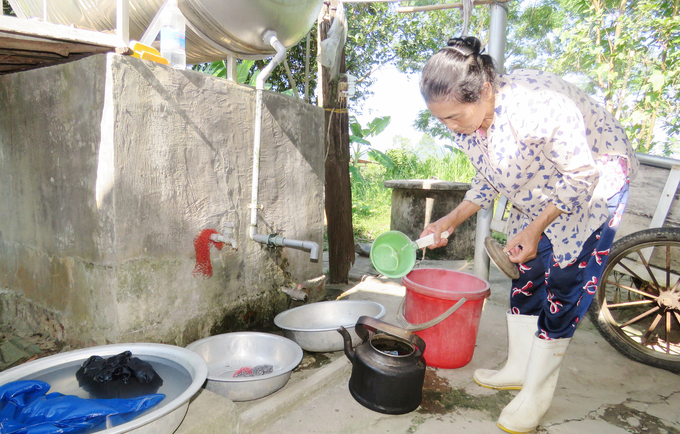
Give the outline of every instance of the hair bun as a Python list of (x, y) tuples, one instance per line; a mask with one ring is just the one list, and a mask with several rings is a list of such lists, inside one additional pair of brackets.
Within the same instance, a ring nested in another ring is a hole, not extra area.
[(477, 38), (473, 36), (468, 36), (464, 37), (456, 37), (452, 38), (447, 42), (447, 46), (460, 48), (469, 50), (471, 52), (469, 54), (479, 55), (481, 52), (481, 41)]

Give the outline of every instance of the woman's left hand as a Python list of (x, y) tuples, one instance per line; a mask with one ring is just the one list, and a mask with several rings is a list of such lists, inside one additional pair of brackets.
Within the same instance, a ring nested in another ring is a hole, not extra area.
[(540, 215), (522, 231), (508, 241), (503, 251), (509, 254), (510, 261), (514, 263), (523, 263), (536, 257), (537, 255), (538, 245), (543, 232), (548, 226), (552, 222), (563, 213), (551, 201)]
[(529, 225), (528, 227), (519, 233), (509, 241), (503, 251), (509, 254), (510, 261), (514, 263), (524, 263), (536, 257), (539, 243), (542, 232)]

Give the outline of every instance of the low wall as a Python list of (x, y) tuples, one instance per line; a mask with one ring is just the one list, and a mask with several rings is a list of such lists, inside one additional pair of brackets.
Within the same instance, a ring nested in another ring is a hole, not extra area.
[[(456, 206), (462, 202), (466, 193), (470, 188), (471, 184), (433, 180), (391, 180), (384, 182), (385, 187), (393, 189), (392, 196), (391, 218), (390, 229), (403, 232), (413, 240), (419, 237), (424, 227), (451, 212)], [(476, 225), (476, 214), (459, 226), (449, 238), (447, 246), (435, 249), (427, 249), (425, 258), (438, 259), (472, 259), (474, 255), (474, 245)], [(418, 258), (422, 257), (420, 252)]]
[[(680, 227), (680, 189), (673, 192), (672, 197), (664, 197), (664, 188), (670, 173), (670, 169), (658, 167), (643, 162), (637, 175), (630, 183), (629, 199), (624, 216), (617, 232), (616, 239), (635, 232), (649, 228), (659, 203), (662, 199), (671, 201), (671, 205), (663, 226)], [(668, 159), (669, 164), (674, 162)]]
[[(286, 299), (278, 290), (281, 286), (322, 276), (322, 262), (310, 262), (309, 252), (288, 248), (269, 248), (249, 240), (254, 105), (255, 89), (192, 71), (182, 71), (127, 56), (99, 55), (56, 66), (0, 76), (0, 216), (0, 320), (28, 331), (47, 333), (64, 340), (85, 344), (144, 341), (184, 344), (216, 332), (265, 322), (286, 306)], [(266, 91), (260, 169), (261, 234), (270, 227), (289, 238), (323, 243), (323, 110), (287, 96)], [(195, 263), (194, 238), (207, 227), (222, 232), (229, 221), (234, 224), (238, 248), (211, 249), (213, 276), (205, 279), (192, 276)]]

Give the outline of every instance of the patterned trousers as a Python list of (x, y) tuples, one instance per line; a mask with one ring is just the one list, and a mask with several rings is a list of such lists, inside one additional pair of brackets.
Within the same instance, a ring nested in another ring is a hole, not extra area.
[(539, 336), (544, 339), (568, 338), (573, 336), (577, 326), (587, 311), (593, 299), (604, 268), (628, 199), (629, 183), (608, 200), (609, 219), (587, 239), (576, 261), (562, 269), (553, 260), (553, 247), (547, 236), (543, 234), (539, 242), (537, 256), (531, 260), (519, 265), (520, 273), (519, 279), (513, 280), (510, 301), (512, 314), (538, 315)]

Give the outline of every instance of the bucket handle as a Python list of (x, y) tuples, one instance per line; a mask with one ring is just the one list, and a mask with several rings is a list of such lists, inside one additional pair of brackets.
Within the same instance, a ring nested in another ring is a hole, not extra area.
[(462, 297), (459, 301), (437, 317), (423, 323), (415, 324), (410, 323), (405, 317), (405, 296), (401, 302), (397, 315), (397, 321), (402, 324), (407, 331), (415, 332), (416, 331), (421, 331), (434, 326), (445, 320), (467, 301)]

